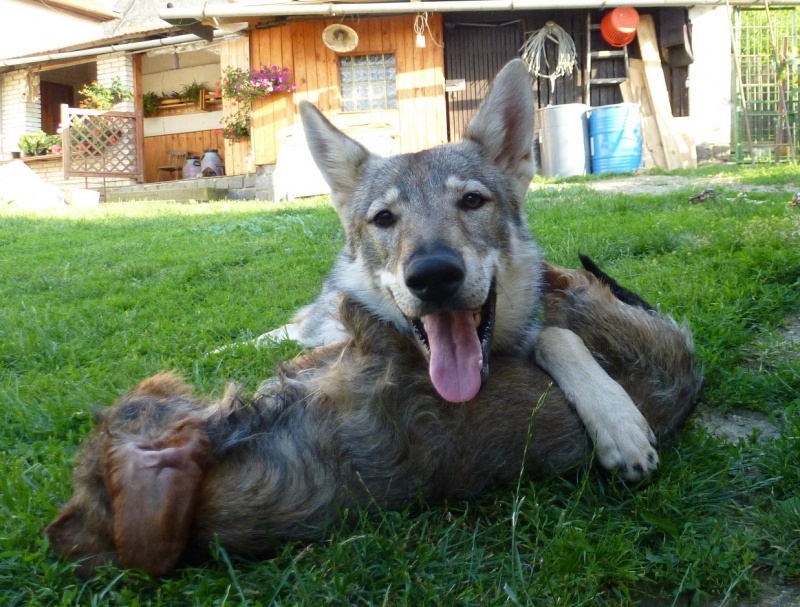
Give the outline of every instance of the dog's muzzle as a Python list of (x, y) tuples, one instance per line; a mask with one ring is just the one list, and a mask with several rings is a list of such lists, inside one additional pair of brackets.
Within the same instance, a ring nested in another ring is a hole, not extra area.
[(429, 358), (429, 373), (434, 386), (441, 397), (450, 402), (466, 402), (475, 397), (488, 377), (491, 346), (496, 310), (496, 290), (493, 282), (485, 302), (479, 310), (462, 310), (435, 312), (410, 321), (414, 333)]
[(412, 256), (405, 268), (404, 275), (405, 284), (416, 297), (425, 303), (442, 306), (452, 297), (456, 294), (463, 284), (466, 276), (466, 269), (462, 258), (452, 249), (445, 247), (438, 247), (430, 251), (420, 250)]
[(459, 293), (464, 285), (467, 273), (463, 258), (453, 249), (443, 244), (420, 248), (412, 255), (404, 269), (404, 280), (409, 291), (423, 304), (423, 310), (428, 310), (421, 317), (409, 320), (413, 330), (429, 359), (429, 372), (433, 385), (441, 397), (450, 402), (466, 402), (475, 397), (488, 375), (491, 338), (494, 325), (496, 296), (494, 281), (480, 309), (462, 309), (459, 303)]

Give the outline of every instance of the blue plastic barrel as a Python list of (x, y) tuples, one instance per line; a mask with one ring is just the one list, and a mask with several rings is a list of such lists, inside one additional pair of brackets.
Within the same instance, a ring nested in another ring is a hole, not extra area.
[(640, 115), (640, 106), (633, 102), (592, 108), (589, 120), (590, 144), (592, 173), (621, 172), (629, 172), (641, 167), (642, 151), (642, 139)]

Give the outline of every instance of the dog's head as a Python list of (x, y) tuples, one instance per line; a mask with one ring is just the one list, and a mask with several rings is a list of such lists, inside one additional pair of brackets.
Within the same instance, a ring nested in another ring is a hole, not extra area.
[(163, 373), (142, 382), (110, 408), (96, 414), (95, 430), (80, 454), (74, 476), (75, 492), (45, 531), (53, 546), (58, 552), (79, 563), (75, 573), (82, 577), (90, 577), (98, 565), (110, 563), (143, 570), (156, 576), (168, 573), (178, 561), (186, 546), (199, 485), (208, 462), (209, 441), (202, 429), (197, 413), (204, 405), (203, 401), (190, 397), (188, 386), (171, 373)]
[(342, 285), (389, 321), (408, 326), (430, 357), (430, 376), (439, 394), (448, 401), (461, 402), (473, 399), (487, 375), (490, 347), (512, 348), (525, 341), (538, 294), (535, 278), (539, 252), (528, 230), (523, 204), (534, 170), (531, 150), (534, 127), (534, 105), (529, 74), (522, 60), (509, 63), (496, 78), (492, 90), (469, 125), (463, 141), (418, 152), (385, 158), (375, 155), (337, 129), (311, 104), (303, 102), (300, 109), (311, 154), (332, 190), (332, 200), (344, 226), (351, 263), (347, 276), (338, 277)]

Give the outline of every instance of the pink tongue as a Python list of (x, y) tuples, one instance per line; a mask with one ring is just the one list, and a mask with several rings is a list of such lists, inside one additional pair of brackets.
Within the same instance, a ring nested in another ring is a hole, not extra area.
[(430, 351), (430, 364), (429, 373), (434, 386), (441, 397), (448, 401), (456, 403), (468, 401), (475, 397), (481, 386), (482, 353), (473, 318), (473, 313), (469, 311), (434, 313), (421, 318), (422, 322), (427, 335)]

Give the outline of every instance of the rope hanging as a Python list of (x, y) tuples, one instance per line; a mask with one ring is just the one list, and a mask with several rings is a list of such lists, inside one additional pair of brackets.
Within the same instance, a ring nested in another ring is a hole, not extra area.
[[(572, 74), (576, 61), (576, 49), (574, 41), (567, 32), (553, 21), (547, 21), (544, 27), (530, 35), (521, 48), (522, 58), (526, 63), (531, 73), (535, 76), (549, 79), (551, 91), (554, 86), (555, 81), (558, 77)], [(550, 72), (550, 66), (547, 58), (546, 45), (548, 40), (557, 46), (557, 63), (554, 71)], [(544, 63), (549, 73), (542, 73), (542, 58), (544, 58)]]

